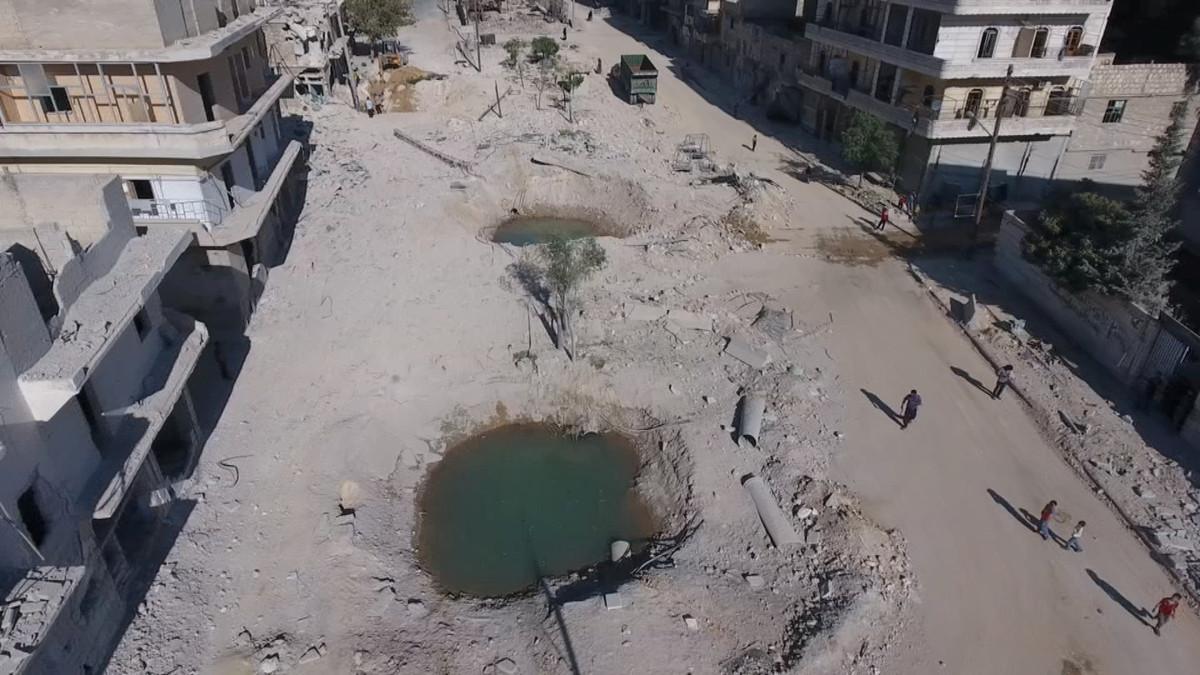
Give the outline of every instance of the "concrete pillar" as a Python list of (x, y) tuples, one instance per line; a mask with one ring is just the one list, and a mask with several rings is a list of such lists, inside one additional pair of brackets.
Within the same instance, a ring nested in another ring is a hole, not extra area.
[(880, 34), (879, 41), (883, 42), (887, 33), (887, 29), (890, 17), (890, 12), (891, 2), (885, 2), (883, 6), (883, 19)]
[(905, 20), (904, 30), (902, 38), (901, 48), (907, 48), (908, 39), (914, 10), (910, 5), (907, 9)]
[(904, 70), (897, 68), (889, 101), (892, 105), (896, 105), (901, 87), (901, 80)]

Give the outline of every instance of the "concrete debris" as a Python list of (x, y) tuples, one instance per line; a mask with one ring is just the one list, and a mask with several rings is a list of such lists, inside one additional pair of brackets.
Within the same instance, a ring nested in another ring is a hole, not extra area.
[(626, 601), (624, 597), (621, 593), (615, 591), (603, 594), (603, 599), (605, 608), (611, 610), (625, 608)]
[(735, 336), (726, 338), (727, 342), (723, 352), (752, 368), (763, 369), (770, 361), (770, 355), (766, 352), (756, 348), (743, 338)]
[(700, 331), (713, 331), (713, 322), (711, 318), (697, 313), (676, 309), (672, 309), (666, 314), (669, 320), (684, 329)]
[(327, 649), (324, 643), (320, 643), (319, 645), (315, 645), (307, 649), (300, 658), (298, 663), (302, 665), (316, 661), (323, 657), (326, 653)]
[(1144, 485), (1135, 485), (1133, 488), (1134, 493), (1143, 499), (1148, 500), (1153, 500), (1157, 499), (1157, 496), (1151, 489)]
[(656, 306), (629, 301), (625, 303), (625, 319), (632, 321), (655, 321), (667, 316), (667, 309)]
[(682, 618), (686, 628), (690, 631), (695, 632), (700, 630), (700, 625), (698, 620), (690, 614), (685, 614)]
[(755, 574), (743, 575), (750, 588), (756, 590), (764, 588), (766, 585), (766, 581), (761, 575)]
[(496, 671), (502, 675), (513, 675), (518, 672), (518, 667), (514, 660), (510, 658), (503, 658), (496, 661), (495, 664)]
[(264, 675), (277, 672), (280, 667), (280, 658), (276, 655), (270, 655), (260, 661), (258, 668), (258, 672), (264, 674)]
[(407, 610), (409, 615), (415, 618), (423, 618), (429, 614), (429, 610), (421, 600), (415, 599), (409, 599), (406, 603)]

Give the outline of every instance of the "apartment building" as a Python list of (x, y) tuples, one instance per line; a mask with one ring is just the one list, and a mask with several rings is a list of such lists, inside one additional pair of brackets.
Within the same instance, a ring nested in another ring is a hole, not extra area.
[(256, 6), (255, 0), (183, 0), (173, 4), (150, 0), (99, 0), (68, 4), (27, 0), (0, 0), (0, 172), (118, 174), (134, 221), (140, 229), (186, 226), (196, 241), (163, 289), (219, 333), (240, 333), (253, 308), (256, 283), (283, 244), (282, 228), (292, 206), (288, 177), (302, 147), (283, 135), (278, 101), (291, 86), (291, 75), (271, 73), (262, 27), (281, 10)]
[(29, 175), (0, 177), (0, 337), (0, 566), (0, 675), (55, 675), (102, 672), (137, 595), (157, 566), (152, 552), (173, 499), (170, 483), (189, 472), (199, 449), (196, 417), (188, 387), (209, 335), (204, 325), (165, 304), (158, 287), (195, 238), (185, 225), (154, 227), (139, 235), (122, 180), (114, 176)]
[[(978, 190), (997, 113), (1002, 115), (991, 183), (992, 198), (1036, 199), (1044, 195), (1080, 113), (1080, 102), (1111, 7), (1111, 0), (822, 0), (804, 3), (805, 37), (813, 42), (811, 57), (796, 76), (807, 91), (803, 120), (808, 127), (824, 137), (835, 138), (846, 125), (851, 110), (862, 110), (890, 123), (903, 138), (899, 175), (902, 188), (918, 192), (923, 202), (947, 201)], [(1001, 102), (1006, 80), (1010, 94)]]

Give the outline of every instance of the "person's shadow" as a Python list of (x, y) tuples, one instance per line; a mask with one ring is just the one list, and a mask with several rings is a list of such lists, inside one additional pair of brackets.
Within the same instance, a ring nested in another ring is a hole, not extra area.
[(992, 396), (993, 391), (989, 389), (981, 382), (964, 370), (960, 368), (952, 366), (951, 369), (954, 374), (965, 380), (989, 396)]
[(1143, 625), (1152, 626), (1148, 619), (1150, 613), (1143, 608), (1135, 605), (1124, 596), (1114, 587), (1102, 578), (1097, 575), (1092, 569), (1087, 569), (1086, 571), (1091, 580), (1105, 592), (1111, 599), (1119, 604), (1130, 614), (1139, 620)]
[(1019, 511), (1015, 508), (1002, 496), (989, 487), (986, 491), (992, 499), (1003, 508), (1015, 519), (1035, 534), (1038, 533), (1038, 520), (1022, 508)]
[(859, 389), (874, 406), (885, 414), (894, 422), (899, 426), (903, 425), (902, 419), (890, 406), (874, 393), (864, 389)]

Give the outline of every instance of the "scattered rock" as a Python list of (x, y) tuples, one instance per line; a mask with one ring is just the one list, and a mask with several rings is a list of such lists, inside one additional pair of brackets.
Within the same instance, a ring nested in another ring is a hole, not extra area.
[(687, 629), (694, 632), (699, 631), (700, 627), (698, 620), (690, 614), (686, 614), (682, 617), (684, 622)]
[(265, 674), (274, 673), (279, 669), (280, 663), (279, 657), (276, 655), (270, 655), (260, 661), (257, 672)]
[(299, 664), (303, 665), (309, 663), (319, 660), (325, 654), (325, 646), (323, 642), (321, 645), (309, 647), (299, 659)]
[(1133, 490), (1140, 498), (1147, 500), (1154, 500), (1157, 496), (1154, 492), (1144, 485), (1134, 485)]
[(766, 581), (760, 574), (746, 574), (744, 577), (751, 589), (763, 589), (766, 585)]
[(498, 660), (494, 664), (497, 672), (503, 675), (513, 675), (518, 672), (518, 667), (514, 660), (510, 658), (503, 658)]
[(430, 613), (429, 610), (421, 600), (417, 599), (409, 599), (406, 604), (409, 615), (415, 618), (422, 618), (426, 616)]

